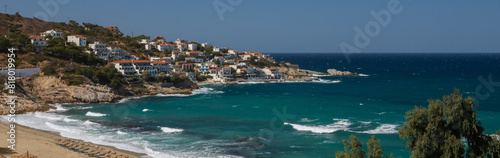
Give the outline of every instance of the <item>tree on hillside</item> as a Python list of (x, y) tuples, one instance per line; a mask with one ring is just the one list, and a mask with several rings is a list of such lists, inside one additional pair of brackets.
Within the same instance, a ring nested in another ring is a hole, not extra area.
[[(412, 153), (412, 157), (485, 157), (496, 153), (498, 158), (498, 146), (493, 151), (493, 146), (498, 144), (498, 140), (494, 140), (489, 136), (483, 133), (484, 129), (481, 125), (480, 121), (476, 120), (477, 115), (474, 110), (474, 101), (471, 97), (464, 99), (458, 89), (456, 89), (452, 94), (444, 96), (442, 101), (429, 99), (428, 108), (420, 107), (416, 107), (412, 110), (407, 112), (406, 117), (406, 124), (398, 130), (401, 138), (408, 139), (407, 145)], [(461, 137), (466, 140), (466, 145), (461, 141)]]

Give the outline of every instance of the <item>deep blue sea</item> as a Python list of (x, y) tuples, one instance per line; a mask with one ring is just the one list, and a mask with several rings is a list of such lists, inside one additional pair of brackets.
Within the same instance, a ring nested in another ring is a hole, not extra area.
[(380, 141), (386, 154), (393, 153), (395, 157), (410, 157), (405, 141), (399, 138), (397, 131), (405, 123), (404, 114), (416, 105), (427, 106), (427, 99), (441, 99), (443, 95), (452, 93), (455, 88), (459, 88), (464, 96), (470, 96), (477, 99), (479, 118), (489, 134), (500, 129), (500, 85), (500, 54), (483, 54), (479, 53), (445, 54), (436, 53), (374, 54), (370, 53), (352, 54), (349, 61), (341, 54), (304, 53), (300, 54), (286, 53), (273, 53), (272, 56), (278, 61), (285, 61), (300, 65), (301, 68), (325, 72), (331, 68), (361, 73), (361, 76), (342, 77), (322, 76), (320, 81), (283, 83), (224, 85), (217, 84), (205, 85), (192, 95), (173, 95), (126, 99), (116, 103), (57, 105), (59, 109), (48, 112), (40, 112), (18, 116), (18, 123), (36, 128), (59, 132), (64, 136), (118, 147), (124, 149), (145, 153), (152, 157), (262, 157), (285, 158), (333, 157), (336, 152), (343, 149), (342, 140), (348, 139), (350, 135), (355, 135), (364, 143), (363, 147), (366, 151), (366, 141), (374, 134)]

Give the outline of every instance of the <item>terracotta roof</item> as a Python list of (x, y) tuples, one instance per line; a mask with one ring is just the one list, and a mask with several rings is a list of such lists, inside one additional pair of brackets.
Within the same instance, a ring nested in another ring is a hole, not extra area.
[(232, 69), (229, 67), (225, 67), (222, 69)]
[(277, 70), (274, 68), (267, 68), (272, 71)]
[(246, 68), (240, 68), (240, 70), (246, 70)]
[(181, 64), (184, 65), (191, 65), (193, 64), (184, 63), (186, 64)]
[(193, 43), (188, 44), (191, 45), (196, 45), (198, 44)]
[(161, 61), (154, 61), (151, 63), (156, 64), (165, 64), (163, 65), (167, 64), (167, 62)]
[(217, 58), (225, 58), (222, 56), (217, 56)]
[(191, 51), (188, 53), (193, 54), (197, 54), (199, 52), (195, 51)]
[(30, 38), (45, 38), (45, 36), (30, 36)]
[(107, 29), (118, 30), (120, 29), (116, 26), (107, 26)]
[(184, 43), (180, 43), (182, 44), (178, 44), (181, 45), (188, 45)]

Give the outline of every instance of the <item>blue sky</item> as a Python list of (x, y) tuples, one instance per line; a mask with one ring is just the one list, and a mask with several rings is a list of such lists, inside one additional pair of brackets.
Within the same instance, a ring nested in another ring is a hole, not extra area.
[[(391, 18), (386, 26), (377, 30), (373, 24), (370, 31), (379, 33), (372, 37), (368, 36), (370, 42), (361, 48), (356, 46), (354, 39), (359, 34), (354, 31), (355, 26), (364, 29), (371, 21), (376, 22), (370, 11), (388, 10), (388, 4), (393, 4), (396, 0), (316, 0), (312, 1), (284, 0), (165, 0), (149, 0), (145, 1), (129, 0), (0, 0), (1, 11), (4, 11), (3, 5), (7, 5), (7, 12), (12, 14), (18, 11), (24, 16), (30, 17), (43, 14), (47, 15), (49, 21), (66, 22), (70, 19), (80, 22), (88, 22), (106, 26), (118, 26), (123, 33), (130, 35), (133, 31), (135, 36), (142, 34), (152, 36), (161, 35), (172, 41), (179, 38), (202, 43), (209, 42), (217, 46), (226, 46), (241, 51), (282, 52), (343, 52), (339, 45), (343, 42), (354, 47), (358, 48), (359, 52), (500, 52), (500, 0), (483, 0), (479, 1), (465, 0), (399, 0), (399, 6), (401, 10), (398, 14), (391, 14)], [(47, 12), (39, 3), (52, 4)], [(215, 2), (220, 10), (227, 10), (219, 15), (214, 4)], [(218, 16), (222, 14), (223, 20)]]

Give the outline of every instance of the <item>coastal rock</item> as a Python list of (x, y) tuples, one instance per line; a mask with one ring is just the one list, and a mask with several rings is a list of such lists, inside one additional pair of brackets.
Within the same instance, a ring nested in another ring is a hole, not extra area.
[(353, 76), (358, 75), (357, 73), (353, 73), (348, 71), (341, 71), (334, 69), (328, 69), (327, 71), (330, 75), (337, 76)]

